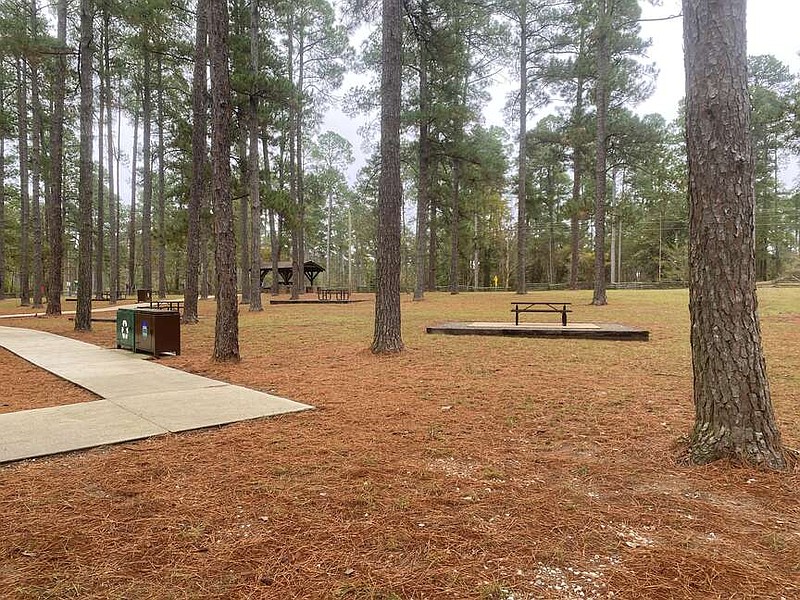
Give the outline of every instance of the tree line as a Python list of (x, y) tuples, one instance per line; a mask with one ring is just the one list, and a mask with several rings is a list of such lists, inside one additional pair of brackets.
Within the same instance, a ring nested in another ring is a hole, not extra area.
[[(402, 286), (422, 298), (425, 290), (511, 288), (524, 293), (531, 284), (595, 286), (595, 301), (603, 302), (605, 282), (687, 282), (686, 161), (681, 122), (632, 112), (654, 85), (654, 67), (643, 58), (648, 44), (639, 33), (640, 8), (635, 0), (551, 2), (456, 3), (423, 0), (406, 4), (402, 22), (401, 179), (405, 200), (401, 236)], [(3, 46), (0, 90), (5, 100), (0, 122), (3, 176), (0, 293), (18, 295), (23, 304), (58, 306), (55, 291), (78, 279), (80, 241), (91, 242), (93, 295), (109, 290), (112, 298), (141, 286), (162, 294), (195, 286), (189, 264), (199, 263), (197, 291), (207, 296), (213, 289), (213, 214), (208, 186), (199, 186), (200, 203), (192, 202), (193, 173), (209, 171), (207, 148), (195, 151), (208, 111), (207, 65), (202, 3), (95, 1), (82, 14), (59, 2), (53, 15), (29, 1), (2, 3)], [(347, 69), (362, 69), (367, 82), (345, 100), (354, 115), (377, 107), (380, 40), (374, 32), (357, 57), (349, 46), (347, 31), (328, 2), (289, 3), (230, 2), (228, 19), (234, 140), (231, 154), (238, 288), (248, 302), (255, 284), (248, 280), (262, 261), (315, 259), (325, 265), (330, 284), (373, 288), (378, 150), (352, 186), (343, 175), (353, 157), (349, 142), (334, 132), (320, 132), (317, 125)], [(778, 173), (796, 148), (797, 77), (771, 55), (750, 58), (750, 80), (757, 165), (757, 262), (759, 279), (774, 279), (793, 267), (800, 239), (798, 193), (782, 184)], [(91, 214), (80, 212), (80, 68), (94, 96), (84, 122), (94, 125), (83, 184), (94, 178)], [(509, 129), (485, 126), (483, 109), (491, 83), (500, 71), (518, 75), (517, 88), (508, 100)], [(353, 6), (346, 16), (349, 26), (367, 20), (370, 6)], [(122, 190), (122, 171), (135, 175), (129, 189)], [(293, 295), (302, 293), (302, 277), (294, 277)]]

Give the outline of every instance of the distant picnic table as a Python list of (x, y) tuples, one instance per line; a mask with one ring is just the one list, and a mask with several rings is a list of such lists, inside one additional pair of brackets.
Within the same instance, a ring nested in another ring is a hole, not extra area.
[(346, 288), (318, 288), (317, 290), (318, 300), (324, 302), (347, 302), (350, 298), (350, 290)]
[(174, 310), (181, 312), (183, 309), (185, 300), (181, 299), (158, 299), (156, 300), (150, 300), (149, 304), (151, 308)]
[[(102, 292), (96, 292), (91, 296), (90, 300), (94, 300), (111, 301), (111, 291), (104, 291)], [(122, 300), (127, 298), (126, 292), (122, 291), (118, 291), (116, 298), (118, 300)], [(64, 298), (66, 302), (77, 302), (77, 297), (73, 296), (68, 296)]]
[(523, 302), (511, 302), (512, 306), (511, 312), (515, 312), (515, 325), (519, 325), (519, 317), (520, 313), (536, 312), (537, 313), (560, 313), (562, 320), (562, 326), (567, 326), (567, 313), (571, 311), (571, 302), (529, 301)]
[(181, 312), (183, 311), (185, 300), (183, 299), (154, 299), (152, 289), (137, 289), (137, 303), (148, 303), (150, 308), (174, 310)]

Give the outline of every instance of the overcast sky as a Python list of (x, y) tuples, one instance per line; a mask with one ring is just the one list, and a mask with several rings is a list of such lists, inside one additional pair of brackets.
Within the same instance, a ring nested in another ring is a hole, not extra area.
[[(684, 79), (682, 33), (682, 19), (676, 18), (664, 21), (642, 22), (642, 37), (651, 38), (652, 44), (647, 53), (650, 62), (654, 62), (659, 72), (654, 93), (650, 98), (635, 108), (640, 114), (661, 113), (668, 121), (676, 117), (678, 104), (684, 95)], [(789, 66), (794, 74), (800, 73), (800, 0), (749, 0), (748, 5), (748, 54), (772, 54)], [(363, 119), (352, 120), (336, 110), (332, 110), (326, 119), (322, 129), (332, 129), (350, 140), (354, 146), (356, 161), (349, 173), (349, 179), (353, 183), (358, 168), (363, 165), (364, 157), (363, 141), (358, 137), (357, 128), (364, 123)], [(487, 106), (485, 116), (488, 124), (509, 127), (503, 120), (502, 108), (506, 100), (505, 95), (512, 85), (507, 82), (495, 86), (492, 100)], [(659, 6), (652, 6), (650, 2), (642, 0), (643, 18), (652, 19), (681, 14), (681, 0), (662, 0)], [(537, 117), (533, 116), (528, 123), (535, 123)]]
[[(800, 73), (800, 58), (797, 53), (800, 49), (800, 28), (800, 0), (749, 0), (748, 5), (748, 51), (749, 55), (772, 54), (789, 66), (793, 73)], [(677, 106), (684, 94), (684, 80), (682, 34), (682, 19), (675, 20), (642, 23), (642, 37), (653, 39), (648, 55), (655, 64), (659, 71), (656, 90), (652, 97), (637, 107), (640, 113), (659, 112), (669, 120), (677, 116)], [(663, 0), (662, 6), (654, 7), (643, 1), (643, 18), (654, 18), (677, 14), (681, 11), (681, 0)]]

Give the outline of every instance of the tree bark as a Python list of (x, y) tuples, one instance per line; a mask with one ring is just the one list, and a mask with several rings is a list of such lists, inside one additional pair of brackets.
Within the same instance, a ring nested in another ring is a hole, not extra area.
[[(449, 280), (448, 289), (451, 294), (459, 294), (459, 260), (460, 256), (459, 241), (461, 212), (460, 207), (460, 194), (461, 160), (457, 157), (453, 157), (452, 162), (451, 217), (450, 230), (450, 257)], [(457, 133), (455, 137), (459, 138), (461, 136)], [(458, 148), (456, 152), (461, 151)]]
[(381, 168), (379, 184), (377, 245), (376, 254), (376, 281), (377, 285), (373, 342), (371, 348), (374, 353), (395, 353), (403, 350), (401, 329), (400, 290), (400, 259), (402, 192), (400, 172), (400, 137), (402, 23), (400, 0), (383, 0), (381, 64), (382, 68), (381, 91)]
[[(104, 68), (106, 79), (105, 89), (106, 93), (105, 98), (107, 147), (108, 195), (109, 199), (110, 265), (109, 279), (110, 301), (113, 304), (117, 302), (120, 287), (119, 268), (119, 195), (114, 193), (115, 188), (114, 167), (114, 152), (112, 122), (112, 98), (109, 32), (110, 18), (108, 11), (104, 9), (103, 16), (103, 23), (104, 37), (106, 41), (104, 48)], [(103, 160), (102, 155), (99, 160)]]
[[(428, 291), (436, 291), (437, 279), (437, 271), (438, 257), (437, 253), (438, 247), (438, 243), (437, 226), (438, 222), (436, 214), (436, 203), (432, 194), (429, 198), (429, 215), (428, 222), (429, 226), (427, 278), (427, 286)], [(436, 171), (433, 163), (431, 166), (431, 172)]]
[[(570, 218), (571, 257), (570, 266), (570, 276), (569, 285), (571, 289), (577, 289), (580, 257), (580, 213), (582, 206), (581, 190), (583, 170), (582, 149), (582, 135), (578, 136), (583, 127), (583, 92), (584, 80), (580, 70), (577, 77), (575, 104), (573, 115), (572, 158), (573, 177), (572, 186), (572, 208)], [(579, 49), (579, 56), (583, 56), (584, 42), (584, 34), (582, 28)], [(580, 69), (580, 65), (576, 65), (576, 69)]]
[[(39, 93), (39, 70), (34, 59), (30, 61), (32, 122), (32, 126), (30, 163), (32, 188), (30, 218), (31, 230), (33, 234), (33, 254), (32, 258), (33, 276), (33, 308), (42, 308), (44, 286), (43, 243), (43, 235), (41, 215), (42, 148), (41, 144), (43, 123), (42, 108)], [(35, 23), (37, 16), (36, 0), (31, 0), (31, 10), (32, 22)]]
[[(292, 284), (291, 289), (291, 299), (296, 301), (299, 297), (304, 278), (302, 259), (300, 255), (299, 220), (299, 203), (297, 190), (296, 133), (298, 117), (298, 102), (296, 98), (297, 90), (293, 88), (290, 92), (288, 136), (289, 140), (289, 185), (290, 199), (295, 212), (291, 221)], [(288, 21), (287, 42), (287, 77), (294, 88), (294, 41), (293, 18), (290, 14)]]
[[(117, 258), (117, 290), (121, 291), (122, 258), (121, 253), (121, 167), (122, 141), (122, 102), (120, 98), (117, 102), (117, 123), (116, 136), (117, 138), (116, 149), (114, 158), (116, 169), (115, 187), (116, 185), (115, 202), (115, 251)], [(117, 78), (117, 89), (121, 97), (122, 83), (122, 73), (118, 71)]]
[(612, 167), (611, 172), (610, 209), (610, 241), (611, 239), (609, 256), (610, 266), (610, 280), (611, 284), (618, 283), (617, 262), (617, 247), (616, 243), (617, 225), (616, 203), (617, 199), (617, 182), (618, 172), (616, 167)]
[(423, 300), (425, 287), (428, 227), (428, 218), (430, 190), (430, 159), (431, 151), (430, 128), (430, 90), (428, 78), (429, 57), (427, 49), (428, 39), (423, 37), (419, 42), (419, 113), (418, 172), (416, 249), (416, 279), (414, 293), (414, 301)]
[(211, 130), (212, 198), (215, 232), (216, 297), (217, 303), (213, 359), (217, 361), (239, 361), (237, 282), (236, 277), (236, 254), (231, 191), (230, 153), (231, 141), (231, 94), (229, 68), (228, 30), (229, 26), (227, 0), (208, 0), (208, 23), (211, 84)]
[[(104, 200), (104, 132), (105, 84), (104, 61), (99, 59), (99, 87), (98, 110), (98, 150), (97, 177), (97, 196), (96, 225), (95, 232), (96, 238), (94, 256), (94, 284), (95, 298), (100, 301), (103, 297), (104, 285), (104, 251), (105, 229)], [(100, 42), (101, 46), (107, 45), (108, 41), (104, 39), (101, 32)]]
[(763, 354), (756, 296), (754, 220), (754, 161), (750, 130), (750, 104), (748, 95), (745, 15), (746, 0), (713, 1), (683, 0), (686, 83), (686, 115), (690, 208), (690, 240), (689, 245), (691, 341), (694, 382), (695, 424), (690, 438), (690, 460), (701, 464), (728, 457), (760, 467), (779, 469), (787, 467), (773, 410)]
[(80, 149), (79, 182), (79, 244), (77, 298), (74, 329), (78, 331), (87, 331), (91, 329), (92, 259), (92, 211), (93, 195), (92, 150), (93, 115), (93, 0), (80, 0), (80, 40), (79, 45), (80, 63), (79, 72), (80, 94)]
[(141, 222), (142, 266), (142, 288), (152, 290), (153, 286), (152, 275), (152, 208), (153, 183), (151, 141), (152, 110), (151, 93), (151, 54), (148, 46), (149, 42), (145, 40), (144, 50), (143, 81), (142, 92), (143, 96), (142, 105), (143, 135), (143, 189)]
[(259, 5), (258, 0), (251, 0), (250, 27), (250, 47), (252, 75), (254, 79), (253, 89), (249, 99), (249, 189), (251, 214), (250, 219), (251, 228), (250, 277), (249, 281), (250, 289), (250, 311), (262, 311), (260, 274), (261, 264), (261, 211), (260, 188), (259, 149), (258, 88), (256, 82), (259, 70), (259, 47), (258, 43), (259, 21)]
[(207, 35), (206, 0), (199, 0), (196, 9), (195, 47), (192, 92), (192, 173), (190, 183), (190, 194), (188, 206), (186, 278), (186, 286), (184, 296), (184, 311), (182, 319), (183, 323), (198, 323), (198, 306), (200, 263), (200, 216), (206, 182), (205, 172), (207, 151), (206, 82), (206, 43)]
[[(5, 212), (5, 204), (6, 200), (5, 193), (5, 177), (6, 173), (5, 166), (5, 144), (6, 132), (2, 126), (0, 126), (0, 300), (5, 299), (5, 291), (6, 287), (5, 274), (6, 261), (5, 250), (5, 231), (6, 227)], [(0, 83), (0, 95), (3, 94), (2, 83)]]
[[(212, 230), (213, 224), (211, 218), (202, 218), (206, 215), (211, 215), (211, 193), (207, 186), (203, 196), (201, 207), (200, 242), (200, 298), (205, 300), (209, 298), (212, 292), (212, 268), (210, 240), (212, 239)], [(206, 164), (204, 168), (207, 180), (211, 173), (208, 157), (206, 157)]]
[(298, 258), (301, 277), (299, 288), (300, 293), (304, 293), (306, 280), (304, 268), (306, 258), (305, 247), (305, 207), (304, 182), (303, 140), (304, 80), (305, 60), (304, 56), (305, 46), (304, 25), (301, 21), (298, 43), (298, 72), (297, 95), (296, 133), (297, 140), (296, 145), (296, 170), (295, 174), (298, 209)]
[(247, 151), (249, 126), (239, 132), (237, 144), (240, 169), (239, 188), (237, 193), (240, 197), (239, 208), (239, 288), (241, 292), (241, 303), (250, 303), (250, 281), (249, 272), (250, 266), (249, 251), (250, 247), (249, 236), (250, 231), (249, 222), (249, 163)]
[(528, 85), (527, 76), (528, 59), (527, 52), (527, 0), (522, 0), (520, 15), (520, 35), (519, 68), (520, 72), (519, 89), (520, 101), (518, 155), (518, 184), (517, 243), (517, 272), (516, 293), (521, 294), (527, 294), (526, 276), (527, 266), (527, 226), (526, 153), (527, 121), (527, 89)]
[(138, 106), (134, 108), (134, 128), (132, 154), (130, 201), (129, 228), (128, 236), (129, 240), (128, 265), (128, 278), (127, 289), (128, 293), (132, 293), (136, 287), (135, 280), (136, 254), (136, 194), (137, 172), (138, 137), (139, 127), (139, 111)]
[(595, 176), (595, 239), (594, 244), (595, 256), (593, 305), (607, 305), (605, 265), (605, 211), (607, 180), (606, 174), (607, 164), (607, 136), (608, 82), (610, 66), (610, 35), (606, 4), (607, 0), (599, 0), (598, 5), (599, 14), (596, 28), (597, 48), (596, 115), (596, 153)]
[(480, 282), (480, 245), (479, 236), (480, 218), (478, 212), (476, 211), (473, 218), (473, 290), (477, 292)]
[(158, 192), (157, 205), (158, 251), (157, 256), (158, 278), (158, 298), (165, 298), (167, 290), (166, 269), (166, 220), (165, 159), (164, 131), (165, 127), (164, 116), (164, 95), (162, 55), (159, 54), (157, 62), (157, 84), (158, 88), (157, 97), (158, 145)]
[(29, 242), (30, 216), (28, 136), (28, 109), (27, 88), (25, 70), (25, 62), (23, 58), (17, 58), (17, 94), (18, 116), (18, 145), (20, 192), (20, 241), (19, 258), (20, 304), (27, 307), (30, 303), (29, 256)]
[[(49, 249), (47, 267), (47, 307), (46, 311), (48, 315), (61, 315), (61, 294), (63, 282), (63, 257), (64, 253), (62, 211), (63, 201), (63, 131), (67, 69), (67, 59), (63, 53), (58, 53), (55, 59), (55, 71), (52, 82), (53, 106), (50, 140), (50, 182), (49, 193), (46, 197), (46, 208)], [(66, 45), (67, 0), (59, 0), (57, 7), (57, 38), (62, 50)]]
[(333, 196), (332, 192), (329, 190), (327, 194), (326, 203), (326, 215), (327, 219), (326, 230), (326, 278), (325, 276), (326, 287), (331, 287), (331, 273), (332, 269), (331, 262), (331, 244), (332, 230)]

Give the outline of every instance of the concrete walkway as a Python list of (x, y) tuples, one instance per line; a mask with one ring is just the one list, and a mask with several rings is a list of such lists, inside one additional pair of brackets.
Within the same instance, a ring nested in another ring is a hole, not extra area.
[[(149, 302), (142, 304), (134, 304), (114, 305), (102, 308), (93, 308), (91, 313), (115, 312), (121, 308), (135, 308), (139, 306), (149, 306)], [(25, 313), (20, 313), (16, 314), (12, 313), (6, 314), (0, 314), (0, 319), (31, 318), (42, 316), (46, 314), (44, 306), (39, 312)], [(77, 311), (73, 310), (68, 311), (62, 311), (60, 315), (75, 315)]]
[(314, 407), (239, 386), (229, 384), (163, 366), (130, 351), (107, 349), (49, 333), (21, 328), (0, 327), (0, 345), (20, 357), (98, 395), (100, 400), (63, 406), (0, 414), (0, 463), (140, 439), (156, 435), (202, 428), (285, 413), (307, 410)]

